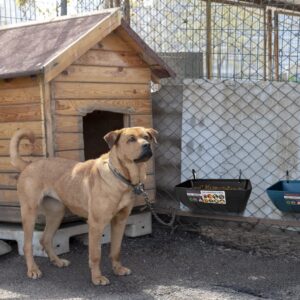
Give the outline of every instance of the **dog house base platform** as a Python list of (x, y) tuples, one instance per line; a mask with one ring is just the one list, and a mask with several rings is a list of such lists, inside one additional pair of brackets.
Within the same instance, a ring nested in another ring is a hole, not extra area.
[[(70, 251), (69, 241), (71, 237), (88, 233), (88, 225), (84, 222), (76, 222), (74, 223), (63, 224), (60, 229), (59, 228), (55, 235), (53, 241), (54, 248), (57, 255), (66, 253)], [(152, 233), (152, 221), (150, 212), (145, 212), (143, 213), (133, 214), (129, 217), (125, 231), (125, 235), (131, 237), (136, 237)], [(20, 255), (24, 255), (23, 251), (24, 239), (24, 233), (21, 225), (17, 224), (0, 223), (0, 240), (15, 240), (18, 245), (18, 251)], [(44, 231), (35, 230), (33, 237), (33, 252), (34, 256), (48, 257), (44, 250), (43, 251), (39, 242)], [(102, 239), (102, 244), (110, 243), (110, 226), (105, 228)], [(88, 242), (87, 236), (84, 236), (83, 242), (86, 246)]]

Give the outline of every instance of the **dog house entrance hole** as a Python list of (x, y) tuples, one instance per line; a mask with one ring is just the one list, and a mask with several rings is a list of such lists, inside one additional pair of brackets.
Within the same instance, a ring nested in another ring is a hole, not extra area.
[(84, 150), (85, 160), (98, 158), (100, 155), (105, 153), (109, 151), (108, 145), (106, 143), (103, 138), (105, 134), (111, 131), (124, 127), (123, 114), (111, 112), (103, 111), (95, 111), (90, 113), (83, 117), (83, 128)]

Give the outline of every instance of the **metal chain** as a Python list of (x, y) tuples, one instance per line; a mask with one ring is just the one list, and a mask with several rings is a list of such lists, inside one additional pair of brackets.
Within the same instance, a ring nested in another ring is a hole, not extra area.
[(175, 223), (176, 214), (173, 210), (172, 215), (170, 221), (168, 222), (163, 221), (158, 215), (155, 211), (150, 200), (149, 199), (148, 194), (143, 190), (145, 189), (140, 189), (141, 192), (144, 197), (146, 203), (150, 210), (152, 214), (159, 223), (165, 226), (173, 227), (174, 223)]

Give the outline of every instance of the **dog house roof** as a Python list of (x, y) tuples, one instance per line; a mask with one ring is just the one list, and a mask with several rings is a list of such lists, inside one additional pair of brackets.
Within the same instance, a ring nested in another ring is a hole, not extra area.
[(0, 29), (0, 38), (2, 47), (0, 53), (0, 78), (8, 78), (44, 74), (46, 83), (51, 80), (102, 39), (114, 31), (124, 40), (137, 51), (143, 60), (148, 64), (152, 71), (152, 75), (157, 78), (175, 77), (175, 73), (170, 68), (130, 27), (121, 17), (121, 13), (119, 9), (107, 9), (93, 14), (71, 17), (63, 17), (57, 18), (44, 22), (32, 22), (24, 24), (12, 26), (6, 26)]

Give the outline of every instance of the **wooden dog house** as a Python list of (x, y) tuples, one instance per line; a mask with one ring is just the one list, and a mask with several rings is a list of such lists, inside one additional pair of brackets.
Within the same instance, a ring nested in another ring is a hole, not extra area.
[[(141, 39), (122, 19), (119, 9), (110, 9), (83, 16), (58, 18), (47, 22), (36, 22), (0, 28), (1, 49), (0, 54), (0, 221), (19, 222), (20, 217), (16, 187), (18, 173), (11, 165), (9, 155), (9, 141), (16, 129), (26, 127), (33, 130), (37, 138), (36, 147), (32, 150), (28, 141), (23, 141), (20, 146), (20, 152), (27, 160), (36, 160), (42, 157), (63, 157), (80, 161), (96, 157), (108, 150), (102, 138), (106, 132), (122, 127), (135, 126), (152, 127), (152, 112), (150, 92), (150, 81), (158, 82), (160, 78), (173, 76), (173, 72)], [(155, 186), (153, 162), (149, 162), (146, 188), (152, 200), (155, 196)], [(137, 205), (142, 204), (142, 199), (137, 199)]]

